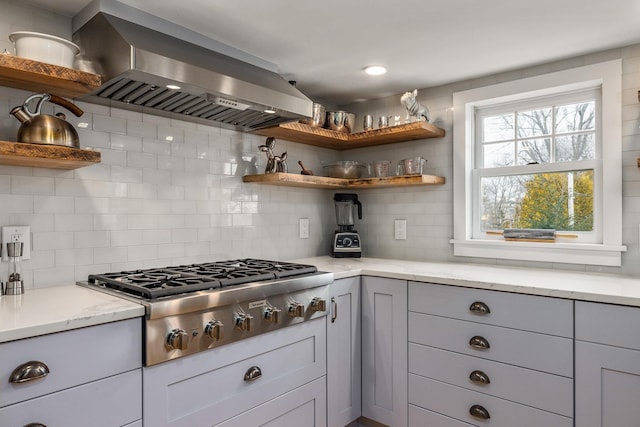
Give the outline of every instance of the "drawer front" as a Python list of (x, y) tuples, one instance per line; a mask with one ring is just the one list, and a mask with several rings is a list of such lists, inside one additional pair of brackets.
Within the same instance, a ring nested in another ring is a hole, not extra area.
[(323, 377), (263, 404), (240, 415), (215, 426), (216, 427), (245, 427), (250, 426), (273, 427), (291, 426), (300, 427), (319, 427), (327, 425), (326, 416), (326, 401), (325, 378)]
[[(569, 417), (573, 416), (573, 380), (565, 377), (527, 369), (421, 345), (409, 343), (409, 372), (474, 391), (509, 400)], [(476, 382), (470, 379), (472, 373), (475, 373)], [(488, 382), (479, 382), (480, 377)]]
[[(127, 320), (0, 344), (0, 408), (8, 405), (131, 370), (141, 367), (142, 355), (141, 320), (136, 318)], [(32, 381), (15, 384), (8, 382), (13, 371), (31, 361), (43, 362), (50, 371), (46, 377)]]
[[(559, 415), (473, 391), (443, 383), (409, 373), (409, 395), (413, 404), (421, 407), (476, 426), (515, 427), (539, 427), (543, 426), (564, 427), (573, 427), (573, 422), (572, 418)], [(469, 411), (474, 405), (478, 405), (488, 412), (490, 419), (484, 419), (472, 416)]]
[[(409, 282), (409, 311), (435, 315), (535, 332), (573, 338), (573, 302), (569, 300), (478, 289), (467, 288), (426, 283)], [(474, 303), (474, 311), (470, 310)], [(482, 309), (488, 308), (489, 313)]]
[(468, 423), (453, 419), (417, 406), (410, 404), (408, 408), (408, 427), (469, 427), (474, 425)]
[(576, 340), (586, 341), (640, 350), (640, 317), (640, 308), (607, 304), (576, 301), (575, 306), (575, 328)]
[[(168, 426), (210, 427), (242, 413), (280, 395), (326, 375), (326, 319), (323, 317), (208, 351), (154, 366), (143, 368), (144, 382), (144, 424), (155, 427)], [(245, 375), (256, 366), (261, 370), (261, 376), (251, 381), (245, 380)], [(158, 407), (167, 409), (158, 412)]]
[[(510, 329), (429, 315), (409, 312), (409, 341), (473, 356), (560, 375), (571, 378), (573, 374), (573, 339)], [(480, 337), (488, 343), (489, 348), (483, 349), (476, 349), (469, 344), (473, 337)]]
[(137, 423), (142, 417), (142, 394), (141, 373), (138, 369), (133, 371), (57, 392), (13, 405), (0, 409), (0, 424), (4, 427), (22, 427), (34, 422), (50, 427), (112, 427), (130, 425), (142, 425)]

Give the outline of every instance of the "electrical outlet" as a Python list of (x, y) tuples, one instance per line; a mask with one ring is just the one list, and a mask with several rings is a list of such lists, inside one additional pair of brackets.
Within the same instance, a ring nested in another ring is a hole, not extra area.
[(8, 260), (7, 256), (6, 243), (15, 242), (23, 242), (22, 259), (30, 259), (31, 245), (30, 226), (2, 226), (2, 241), (3, 245), (2, 252), (3, 260)]
[(299, 238), (304, 239), (309, 238), (309, 219), (307, 218), (300, 218), (299, 221)]
[(394, 238), (397, 240), (406, 240), (407, 238), (407, 233), (406, 229), (407, 221), (403, 219), (398, 219), (394, 221)]

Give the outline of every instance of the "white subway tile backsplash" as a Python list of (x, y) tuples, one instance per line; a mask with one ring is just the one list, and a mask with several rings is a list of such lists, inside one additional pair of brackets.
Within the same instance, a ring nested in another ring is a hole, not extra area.
[(119, 263), (128, 261), (128, 251), (127, 247), (117, 247), (95, 248), (93, 252), (94, 263), (99, 264), (104, 264)]
[(124, 230), (128, 229), (128, 216), (120, 214), (101, 214), (93, 216), (93, 229), (97, 231), (102, 230)]
[(55, 266), (82, 266), (91, 265), (95, 263), (94, 256), (94, 251), (85, 249), (63, 249), (54, 251), (55, 259)]
[(110, 244), (110, 235), (109, 231), (77, 231), (73, 233), (74, 243), (74, 248), (91, 248), (108, 247)]
[(143, 240), (143, 244), (148, 245), (152, 244), (155, 245), (167, 244), (172, 243), (171, 229), (166, 229), (154, 230), (144, 230), (142, 234)]
[(152, 153), (145, 153), (129, 152), (127, 156), (127, 166), (131, 167), (146, 168), (155, 169), (158, 164), (158, 156)]
[(111, 246), (114, 247), (140, 245), (143, 243), (142, 230), (124, 230), (120, 231), (110, 231), (110, 238)]
[(111, 134), (110, 143), (110, 148), (114, 150), (122, 150), (128, 153), (142, 152), (142, 137), (119, 135), (115, 134)]
[(93, 215), (87, 214), (56, 214), (54, 217), (54, 227), (55, 231), (63, 232), (68, 231), (84, 231), (93, 230)]
[(99, 131), (125, 135), (126, 133), (126, 120), (118, 117), (114, 117), (98, 114), (93, 114), (93, 131)]
[(33, 244), (32, 251), (36, 252), (39, 251), (55, 250), (60, 249), (73, 249), (74, 237), (73, 232), (56, 232), (33, 232)]
[(157, 139), (157, 125), (153, 123), (137, 121), (127, 120), (127, 135), (134, 137), (137, 137), (153, 139)]

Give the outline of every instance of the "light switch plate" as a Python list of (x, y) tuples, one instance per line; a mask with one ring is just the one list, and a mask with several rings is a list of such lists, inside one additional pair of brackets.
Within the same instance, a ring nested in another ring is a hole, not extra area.
[(22, 259), (30, 259), (31, 245), (30, 226), (2, 226), (2, 254), (3, 260), (8, 261), (6, 243), (13, 242), (23, 242)]
[(406, 240), (407, 238), (407, 233), (406, 229), (407, 221), (403, 219), (396, 219), (394, 222), (394, 238), (397, 240)]
[(309, 219), (307, 218), (300, 218), (299, 221), (299, 238), (304, 239), (309, 238)]

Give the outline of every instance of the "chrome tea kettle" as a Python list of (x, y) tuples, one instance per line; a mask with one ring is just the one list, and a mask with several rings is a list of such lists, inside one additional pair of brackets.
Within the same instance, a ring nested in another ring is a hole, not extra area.
[[(63, 113), (57, 113), (56, 116), (41, 114), (41, 107), (44, 102), (48, 101), (66, 108), (78, 117), (82, 116), (83, 112), (80, 108), (63, 98), (50, 94), (43, 93), (32, 95), (25, 100), (22, 106), (14, 107), (9, 113), (15, 117), (22, 123), (18, 131), (17, 142), (59, 145), (75, 148), (79, 148), (79, 138), (77, 132), (73, 126), (65, 120), (66, 118)], [(35, 112), (31, 112), (28, 107), (29, 103), (37, 99), (38, 100), (35, 108)]]

